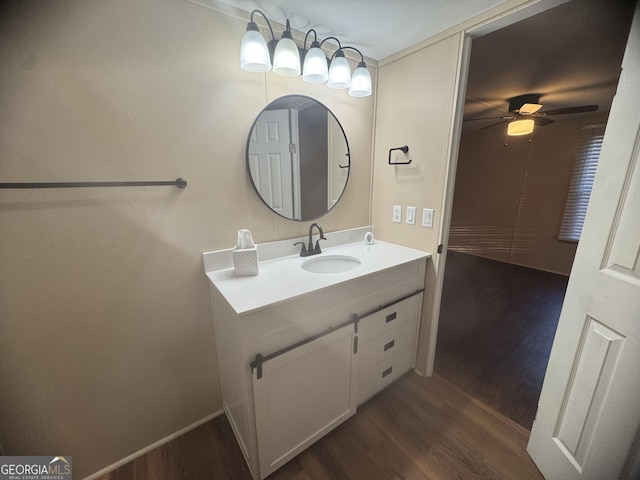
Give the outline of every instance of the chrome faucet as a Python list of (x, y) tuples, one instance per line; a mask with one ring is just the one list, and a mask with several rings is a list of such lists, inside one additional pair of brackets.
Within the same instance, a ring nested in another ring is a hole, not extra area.
[[(302, 245), (300, 253), (300, 256), (304, 257), (308, 256), (322, 253), (319, 243), (320, 240), (327, 240), (320, 225), (316, 223), (312, 223), (309, 229), (309, 235), (308, 246), (307, 248), (303, 242), (297, 242), (293, 244), (296, 245), (300, 244)], [(317, 227), (320, 235), (314, 246), (313, 241), (313, 227)]]

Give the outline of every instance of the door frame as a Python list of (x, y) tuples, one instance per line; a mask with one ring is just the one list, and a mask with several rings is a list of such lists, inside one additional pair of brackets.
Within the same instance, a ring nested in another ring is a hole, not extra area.
[(446, 262), (446, 254), (452, 214), (454, 191), (462, 130), (467, 83), (471, 56), (473, 39), (483, 36), (557, 6), (566, 3), (571, 0), (533, 0), (511, 10), (465, 29), (460, 34), (462, 38), (458, 52), (458, 74), (454, 90), (453, 115), (453, 121), (451, 127), (451, 140), (449, 145), (444, 180), (444, 185), (442, 201), (443, 208), (439, 228), (439, 243), (442, 247), (442, 252), (435, 264), (436, 270), (428, 345), (426, 359), (426, 364), (415, 366), (419, 371), (423, 372), (427, 377), (432, 375), (434, 369), (438, 328)]

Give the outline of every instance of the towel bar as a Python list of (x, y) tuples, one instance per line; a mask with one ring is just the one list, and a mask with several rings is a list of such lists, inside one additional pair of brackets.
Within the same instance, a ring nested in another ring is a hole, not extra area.
[(139, 181), (117, 182), (33, 182), (11, 183), (0, 183), (0, 189), (17, 189), (40, 188), (65, 188), (88, 187), (118, 187), (141, 186), (176, 186), (183, 189), (187, 187), (187, 181), (181, 178), (179, 178), (174, 181)]

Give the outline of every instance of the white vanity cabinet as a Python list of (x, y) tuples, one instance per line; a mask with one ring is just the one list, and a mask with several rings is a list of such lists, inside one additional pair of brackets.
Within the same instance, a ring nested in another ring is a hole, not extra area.
[[(206, 272), (211, 281), (216, 337), (224, 407), (254, 479), (263, 479), (321, 437), (354, 414), (358, 405), (414, 367), (418, 327), (424, 282), (427, 253), (382, 243), (374, 248), (348, 250), (363, 261), (362, 273), (349, 275), (305, 273), (293, 280), (275, 264), (260, 264), (260, 275), (237, 280), (228, 272)], [(296, 289), (306, 278), (310, 282), (325, 282), (321, 287), (255, 306), (242, 310), (247, 302), (234, 297), (234, 289), (247, 295), (266, 295), (265, 289), (274, 289), (273, 297), (285, 295), (282, 289)], [(365, 263), (367, 255), (377, 260), (383, 254), (392, 259), (381, 267), (369, 268)], [(287, 262), (302, 262), (292, 258)]]

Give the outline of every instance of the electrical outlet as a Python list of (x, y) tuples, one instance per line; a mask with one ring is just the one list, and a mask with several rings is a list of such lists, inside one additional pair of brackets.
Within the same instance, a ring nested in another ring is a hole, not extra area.
[(402, 207), (394, 204), (393, 209), (393, 214), (392, 219), (394, 223), (401, 223), (402, 219)]
[(433, 220), (434, 210), (429, 208), (423, 208), (422, 215), (422, 221), (421, 225), (422, 227), (431, 228), (433, 227)]
[(407, 224), (414, 225), (416, 221), (416, 207), (414, 206), (407, 206), (406, 215), (406, 216), (405, 220)]

